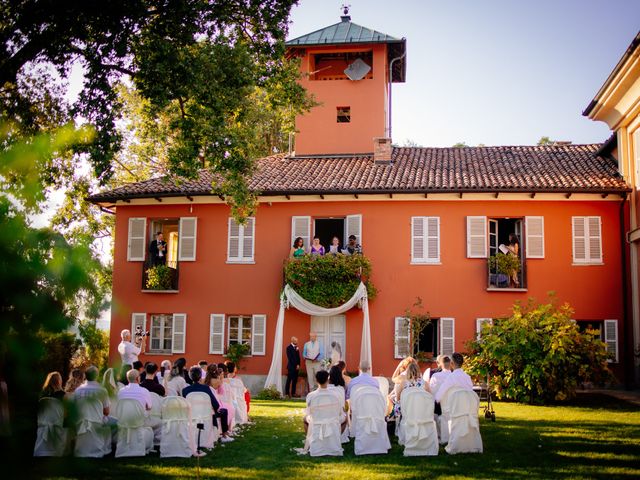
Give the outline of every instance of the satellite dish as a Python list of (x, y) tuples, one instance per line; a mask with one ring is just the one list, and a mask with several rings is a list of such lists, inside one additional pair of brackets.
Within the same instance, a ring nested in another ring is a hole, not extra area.
[(349, 79), (354, 81), (356, 80), (360, 80), (368, 74), (371, 69), (371, 67), (361, 59), (359, 57), (345, 69), (344, 72)]

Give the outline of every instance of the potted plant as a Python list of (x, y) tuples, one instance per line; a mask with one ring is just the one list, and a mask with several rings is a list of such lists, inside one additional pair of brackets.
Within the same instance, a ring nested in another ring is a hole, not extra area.
[(509, 284), (509, 279), (514, 275), (518, 274), (521, 267), (520, 262), (520, 258), (514, 255), (498, 253), (488, 258), (488, 264), (491, 274), (491, 284), (497, 287), (507, 287)]
[(165, 265), (160, 264), (148, 268), (146, 272), (146, 288), (150, 290), (172, 290), (172, 273), (170, 268)]
[(240, 363), (245, 356), (249, 355), (250, 351), (250, 345), (242, 343), (237, 343), (233, 344), (230, 344), (227, 350), (225, 357), (229, 360), (235, 363), (237, 369), (240, 370)]

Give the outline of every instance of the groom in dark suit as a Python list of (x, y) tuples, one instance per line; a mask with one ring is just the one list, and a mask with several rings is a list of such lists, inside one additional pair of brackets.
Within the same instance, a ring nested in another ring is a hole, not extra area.
[(299, 340), (295, 337), (291, 337), (291, 344), (286, 348), (287, 360), (287, 377), (285, 389), (285, 395), (288, 397), (294, 397), (296, 390), (298, 374), (301, 362), (299, 349), (297, 345)]

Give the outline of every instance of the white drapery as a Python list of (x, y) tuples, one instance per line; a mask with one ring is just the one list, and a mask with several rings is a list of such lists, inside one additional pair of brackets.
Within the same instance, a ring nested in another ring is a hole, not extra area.
[(333, 308), (324, 308), (313, 304), (303, 298), (288, 285), (286, 285), (280, 299), (280, 307), (276, 327), (272, 360), (270, 368), (265, 384), (265, 388), (275, 386), (279, 392), (283, 393), (282, 380), (282, 360), (283, 340), (284, 318), (285, 310), (291, 306), (306, 314), (316, 316), (332, 316), (344, 313), (360, 303), (363, 313), (363, 322), (360, 361), (367, 360), (371, 366), (371, 338), (367, 291), (366, 286), (361, 282), (353, 296), (343, 305)]

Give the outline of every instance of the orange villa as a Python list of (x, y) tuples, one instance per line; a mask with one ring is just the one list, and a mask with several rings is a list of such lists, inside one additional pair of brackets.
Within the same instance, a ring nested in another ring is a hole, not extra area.
[[(392, 83), (405, 81), (406, 41), (354, 24), (347, 14), (338, 23), (287, 42), (289, 55), (300, 57), (304, 86), (320, 104), (298, 119), (294, 150), (260, 159), (249, 185), (260, 193), (257, 213), (243, 227), (234, 221), (224, 200), (211, 191), (212, 176), (203, 169), (199, 179), (180, 183), (158, 178), (128, 185), (91, 196), (91, 201), (116, 212), (111, 329), (111, 361), (117, 361), (120, 330), (140, 325), (152, 333), (142, 360), (186, 357), (190, 365), (202, 359), (219, 363), (231, 343), (249, 343), (252, 354), (243, 360), (243, 377), (253, 391), (263, 388), (272, 357), (280, 294), (283, 287), (283, 261), (288, 255), (293, 239), (301, 235), (307, 247), (315, 234), (327, 248), (334, 234), (344, 243), (353, 233), (372, 263), (372, 280), (380, 293), (369, 303), (373, 373), (390, 377), (399, 359), (407, 352), (408, 330), (403, 316), (419, 297), (434, 321), (421, 336), (420, 350), (434, 355), (462, 350), (483, 322), (507, 315), (514, 302), (534, 297), (543, 302), (550, 291), (573, 306), (577, 323), (599, 328), (611, 354), (613, 371), (624, 382), (623, 363), (632, 362), (633, 350), (622, 340), (631, 318), (627, 312), (626, 250), (625, 232), (629, 231), (628, 185), (602, 144), (448, 148), (394, 147), (390, 139)], [(287, 310), (282, 348), (294, 334), (305, 343), (311, 330), (316, 331), (328, 350), (331, 340), (339, 341), (349, 370), (358, 369), (363, 316), (358, 307), (336, 317), (311, 317), (293, 309)], [(149, 243), (156, 232), (163, 232), (168, 244), (168, 264), (173, 271), (171, 290), (147, 291), (144, 282)], [(488, 267), (488, 259), (515, 233), (520, 241), (520, 272), (516, 282)]]

